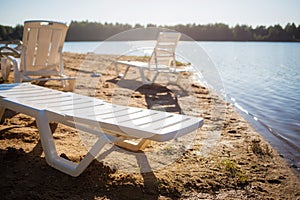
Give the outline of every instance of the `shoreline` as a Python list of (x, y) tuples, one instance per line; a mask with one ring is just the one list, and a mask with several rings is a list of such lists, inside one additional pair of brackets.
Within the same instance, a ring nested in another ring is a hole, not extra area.
[[(299, 147), (284, 138), (260, 119), (240, 105), (236, 100), (236, 99), (230, 96), (225, 93), (221, 93), (218, 91), (214, 91), (218, 93), (217, 95), (227, 103), (229, 103), (249, 124), (269, 143), (290, 166), (299, 178), (300, 176), (300, 162), (299, 157), (296, 156), (297, 150), (299, 151)], [(191, 70), (191, 72), (194, 72), (194, 77), (193, 81), (197, 82), (202, 85), (204, 84), (198, 81), (203, 79), (202, 75), (195, 73), (195, 70)]]
[(283, 137), (278, 133), (266, 124), (261, 120), (257, 118), (253, 114), (245, 112), (244, 110), (241, 110), (232, 103), (233, 105), (243, 118), (245, 118), (250, 125), (253, 126), (256, 131), (271, 145), (288, 164), (298, 177), (300, 177), (300, 163), (299, 156), (296, 156), (297, 151), (300, 148), (296, 146), (288, 140)]
[[(153, 172), (143, 173), (126, 171), (126, 167), (121, 169), (113, 163), (117, 158), (121, 160), (120, 153), (112, 153), (103, 160), (96, 161), (79, 177), (75, 179), (56, 171), (46, 164), (38, 144), (38, 134), (32, 118), (21, 114), (6, 119), (4, 123), (0, 124), (1, 139), (0, 156), (1, 162), (0, 166), (2, 179), (1, 184), (1, 193), (4, 198), (25, 196), (29, 197), (51, 198), (51, 194), (55, 193), (62, 198), (74, 196), (85, 198), (97, 199), (131, 198), (133, 193), (142, 198), (181, 199), (205, 198), (210, 199), (238, 199), (247, 198), (251, 199), (284, 198), (296, 199), (300, 197), (300, 179), (280, 156), (229, 103), (225, 102), (206, 88), (199, 84), (191, 81), (191, 73), (181, 73), (182, 79), (178, 85), (155, 84), (150, 86), (143, 86), (140, 81), (134, 79), (138, 74), (133, 72), (123, 82), (116, 78), (111, 62), (115, 57), (70, 53), (63, 53), (66, 74), (73, 75), (80, 75), (81, 81), (76, 85), (80, 88), (74, 91), (84, 94), (88, 94), (105, 100), (136, 107), (159, 109), (202, 117), (206, 120), (205, 124), (195, 135), (193, 142), (182, 154), (173, 159), (171, 163)], [(59, 147), (57, 150), (73, 161), (80, 160), (85, 148), (76, 131), (57, 125), (54, 134)], [(145, 154), (161, 148), (164, 157), (173, 155), (174, 151), (159, 144), (152, 144)], [(45, 86), (55, 89), (60, 89), (59, 83), (50, 80)], [(94, 72), (102, 75), (94, 79), (90, 77)], [(95, 88), (87, 88), (93, 80), (95, 80)], [(166, 80), (163, 75), (158, 81), (164, 84)], [(24, 178), (21, 185), (17, 183), (20, 177)], [(69, 188), (75, 183), (75, 190)], [(151, 166), (151, 158), (146, 156), (149, 160)], [(8, 82), (12, 82), (11, 76)], [(41, 190), (45, 194), (40, 194)], [(61, 181), (52, 181), (57, 179)]]

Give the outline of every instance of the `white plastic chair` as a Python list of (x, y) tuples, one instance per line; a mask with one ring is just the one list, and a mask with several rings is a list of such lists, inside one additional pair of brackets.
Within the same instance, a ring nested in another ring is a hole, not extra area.
[[(143, 83), (150, 83), (155, 82), (157, 76), (161, 73), (166, 73), (170, 82), (169, 73), (177, 73), (176, 68), (175, 51), (179, 40), (181, 36), (181, 34), (177, 32), (160, 32), (158, 36), (156, 45), (154, 49), (148, 62), (130, 61), (124, 61), (118, 60), (114, 62), (115, 70), (118, 77), (125, 78), (126, 75), (130, 67), (138, 68), (140, 73), (141, 78)], [(155, 73), (154, 77), (149, 82), (146, 78), (144, 74), (145, 70), (154, 71)], [(124, 74), (120, 74), (119, 65), (125, 65), (126, 67)]]
[(19, 83), (19, 82), (36, 80), (40, 81), (57, 80), (61, 80), (64, 88), (67, 88), (66, 81), (67, 79), (70, 83), (70, 87), (74, 87), (73, 86), (74, 77), (69, 77), (64, 74), (64, 69), (62, 57), (62, 51), (68, 27), (66, 24), (58, 22), (48, 21), (25, 21), (24, 26), (23, 38), (23, 42), (21, 51), (20, 62), (12, 56), (6, 57), (13, 63), (14, 73), (14, 82)]

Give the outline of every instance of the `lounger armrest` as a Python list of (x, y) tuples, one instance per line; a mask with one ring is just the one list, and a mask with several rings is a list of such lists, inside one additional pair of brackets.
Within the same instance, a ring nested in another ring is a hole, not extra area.
[(13, 48), (6, 46), (2, 46), (4, 47), (0, 47), (0, 57), (6, 56), (8, 55), (12, 55), (16, 57), (20, 57), (21, 54), (20, 51), (17, 50)]
[(15, 57), (11, 56), (6, 57), (11, 61), (13, 65), (14, 75), (14, 82), (17, 83), (21, 82), (20, 71), (20, 65), (18, 61)]

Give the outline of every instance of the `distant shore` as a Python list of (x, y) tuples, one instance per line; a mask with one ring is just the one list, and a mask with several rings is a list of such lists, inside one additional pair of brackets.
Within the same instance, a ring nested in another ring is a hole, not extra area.
[[(112, 150), (101, 161), (96, 161), (81, 175), (77, 178), (73, 178), (61, 173), (47, 165), (41, 149), (37, 128), (33, 118), (21, 114), (6, 112), (7, 118), (0, 125), (0, 172), (1, 176), (0, 187), (0, 199), (26, 198), (51, 199), (76, 198), (83, 199), (133, 199), (132, 193), (138, 199), (276, 199), (300, 199), (300, 179), (277, 152), (239, 115), (231, 105), (225, 102), (201, 84), (193, 82), (191, 72), (182, 72), (177, 84), (168, 84), (166, 76), (161, 75), (155, 85), (143, 85), (140, 80), (137, 71), (131, 69), (126, 79), (122, 80), (116, 77), (112, 61), (118, 56), (106, 56), (90, 54), (65, 53), (63, 55), (66, 74), (79, 76), (75, 92), (96, 97), (114, 103), (137, 107), (156, 109), (204, 118), (205, 122), (204, 126), (193, 135), (193, 140), (181, 154), (177, 154), (181, 144), (177, 142), (168, 145), (153, 143), (139, 156), (114, 150), (112, 146), (107, 147)], [(54, 135), (59, 153), (73, 161), (79, 161), (86, 152), (85, 145), (77, 131), (64, 126), (53, 124)], [(157, 169), (154, 164), (156, 160), (149, 155), (160, 151), (162, 158), (170, 158), (177, 155), (169, 164)], [(139, 162), (139, 159), (146, 159), (154, 172), (141, 173), (142, 169), (137, 167), (134, 172), (131, 166)], [(60, 90), (60, 83), (55, 81), (49, 81), (44, 86)], [(13, 82), (13, 77), (9, 76), (9, 83)], [(135, 57), (127, 57), (123, 59), (138, 59)], [(192, 138), (188, 136), (183, 142)]]
[[(181, 40), (208, 41), (258, 41), (281, 42), (300, 42), (300, 25), (292, 22), (288, 23), (284, 26), (277, 24), (272, 25), (267, 27), (267, 26), (262, 25), (254, 27), (247, 25), (241, 25), (237, 24), (233, 27), (223, 23), (205, 24), (181, 24), (169, 26), (170, 25), (158, 26), (154, 24), (143, 25), (137, 24), (133, 26), (128, 24), (114, 23), (102, 23), (83, 21), (72, 21), (69, 25), (69, 29), (66, 37), (66, 41), (103, 41), (113, 37), (115, 38), (120, 33), (122, 33), (136, 29), (149, 29), (154, 28), (158, 30), (171, 30), (179, 32), (183, 34)], [(23, 25), (17, 25), (16, 27), (4, 26), (0, 25), (0, 28), (4, 31), (0, 32), (0, 37), (2, 41), (11, 40), (21, 40)], [(123, 38), (123, 40), (131, 41), (132, 40), (152, 40), (156, 39), (156, 34), (150, 35), (145, 34), (137, 35), (128, 33), (127, 38)]]

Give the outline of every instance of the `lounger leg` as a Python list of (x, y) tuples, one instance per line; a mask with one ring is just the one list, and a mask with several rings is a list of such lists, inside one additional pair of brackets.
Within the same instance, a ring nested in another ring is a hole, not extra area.
[(152, 82), (147, 80), (144, 73), (144, 69), (140, 68), (139, 67), (140, 74), (143, 84), (151, 84)]
[(124, 73), (123, 78), (126, 76), (130, 67), (128, 66), (127, 66)]
[(11, 68), (10, 70), (10, 64), (8, 64), (8, 59), (6, 58), (1, 58), (1, 71), (3, 80), (7, 81), (6, 80), (8, 79), (10, 72)]
[(123, 148), (127, 149), (131, 151), (137, 151), (144, 150), (150, 142), (150, 140), (144, 139), (143, 139), (138, 143), (136, 143), (129, 140), (119, 141), (121, 142), (115, 142), (115, 146), (116, 145)]
[(64, 89), (66, 88), (66, 80), (61, 80), (61, 84)]
[(119, 75), (120, 77), (118, 67), (116, 62), (115, 61), (114, 66), (116, 73), (116, 74), (119, 78)]
[(144, 70), (140, 68), (139, 69), (141, 78), (143, 83), (147, 82), (146, 81), (146, 79), (144, 74)]
[(153, 77), (152, 82), (156, 82), (155, 81), (159, 74), (159, 72), (156, 72), (155, 76)]
[(1, 121), (5, 111), (5, 108), (1, 107), (0, 108), (0, 121)]
[(120, 78), (124, 78), (126, 75), (130, 67), (131, 66), (126, 66), (126, 68), (124, 74), (120, 74), (118, 67), (118, 65), (115, 61), (114, 65), (116, 73), (116, 75)]
[(81, 174), (88, 166), (98, 155), (100, 151), (104, 146), (106, 144), (111, 142), (111, 140), (107, 138), (107, 136), (103, 134), (99, 138), (84, 158), (79, 164), (75, 163), (58, 156), (55, 145), (51, 130), (50, 131), (49, 121), (45, 111), (39, 111), (39, 115), (36, 119), (40, 135), (41, 141), (45, 155), (47, 163), (54, 168), (59, 170), (67, 174), (75, 177)]

